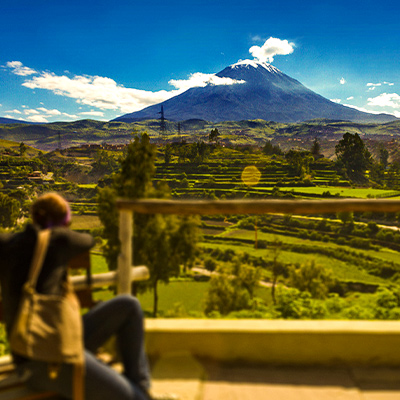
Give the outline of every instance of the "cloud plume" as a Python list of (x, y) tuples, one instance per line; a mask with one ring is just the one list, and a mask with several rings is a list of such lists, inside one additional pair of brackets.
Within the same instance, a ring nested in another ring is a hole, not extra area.
[(271, 37), (261, 46), (252, 46), (249, 50), (250, 54), (255, 58), (261, 62), (266, 62), (273, 63), (275, 55), (287, 55), (293, 53), (295, 45), (287, 40), (283, 40), (276, 38)]

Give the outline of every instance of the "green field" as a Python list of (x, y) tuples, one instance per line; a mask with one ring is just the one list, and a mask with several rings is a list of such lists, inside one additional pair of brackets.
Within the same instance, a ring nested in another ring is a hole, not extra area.
[(284, 187), (280, 188), (280, 191), (285, 192), (290, 192), (306, 194), (321, 195), (325, 192), (329, 191), (331, 195), (335, 196), (336, 195), (347, 198), (370, 198), (381, 197), (383, 198), (389, 196), (395, 198), (400, 196), (400, 192), (397, 192), (397, 196), (394, 196), (395, 192), (392, 190), (388, 190), (368, 188), (354, 188), (330, 186), (318, 186), (314, 187)]
[(97, 215), (78, 215), (74, 214), (72, 220), (71, 229), (76, 230), (89, 230), (101, 227), (101, 223)]

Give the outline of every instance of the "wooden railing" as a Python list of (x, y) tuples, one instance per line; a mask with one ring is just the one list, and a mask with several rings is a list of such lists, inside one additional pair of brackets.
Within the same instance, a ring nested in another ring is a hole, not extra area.
[[(111, 286), (115, 285), (118, 280), (118, 272), (115, 271), (105, 272), (106, 273), (93, 274), (91, 278), (90, 283), (87, 282), (87, 277), (83, 275), (72, 276), (71, 280), (75, 290), (79, 291), (80, 290), (88, 289), (99, 288), (106, 286)], [(130, 282), (133, 281), (143, 281), (149, 279), (149, 272), (146, 266), (135, 266), (128, 269)]]
[(384, 199), (345, 199), (323, 200), (218, 200), (171, 200), (149, 199), (131, 200), (121, 199), (117, 201), (117, 206), (120, 211), (121, 219), (126, 223), (126, 218), (133, 212), (152, 214), (176, 214), (187, 215), (196, 214), (201, 215), (224, 214), (260, 214), (273, 213), (296, 214), (310, 214), (333, 213), (346, 211), (363, 212), (400, 212), (400, 200)]
[(132, 222), (134, 213), (157, 214), (197, 215), (228, 214), (265, 214), (269, 213), (290, 214), (316, 214), (346, 212), (400, 212), (400, 200), (386, 199), (345, 199), (323, 200), (229, 200), (223, 201), (215, 200), (176, 200), (142, 199), (137, 200), (121, 199), (117, 201), (120, 218), (119, 236), (121, 243), (121, 250), (118, 262), (118, 293), (130, 293), (130, 269), (132, 257), (132, 245), (133, 226)]

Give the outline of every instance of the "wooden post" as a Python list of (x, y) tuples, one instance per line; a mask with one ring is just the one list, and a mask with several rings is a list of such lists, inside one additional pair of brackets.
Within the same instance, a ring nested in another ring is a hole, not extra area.
[(133, 212), (130, 210), (124, 210), (120, 209), (119, 214), (119, 237), (121, 245), (121, 250), (118, 259), (118, 267), (117, 290), (117, 294), (131, 294), (131, 275), (132, 253), (133, 218)]

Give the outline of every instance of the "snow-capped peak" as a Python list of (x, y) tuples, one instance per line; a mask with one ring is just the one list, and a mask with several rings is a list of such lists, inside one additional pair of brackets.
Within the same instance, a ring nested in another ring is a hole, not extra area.
[(247, 68), (251, 67), (256, 68), (261, 67), (272, 73), (281, 73), (281, 71), (275, 67), (268, 63), (262, 62), (259, 61), (246, 59), (247, 60), (240, 60), (236, 63), (230, 66), (232, 69), (236, 69), (240, 67), (247, 67)]

